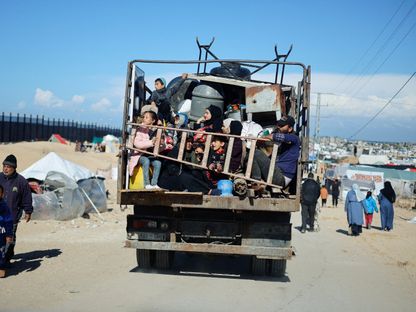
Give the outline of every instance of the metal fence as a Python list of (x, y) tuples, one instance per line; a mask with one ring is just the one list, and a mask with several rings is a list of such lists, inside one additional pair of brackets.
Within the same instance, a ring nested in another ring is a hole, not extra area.
[(111, 134), (117, 137), (121, 137), (121, 129), (113, 128), (106, 126), (101, 126), (96, 124), (79, 122), (71, 120), (67, 120), (51, 118), (45, 118), (44, 116), (20, 115), (19, 114), (15, 115), (2, 113), (0, 117), (0, 142), (42, 141), (46, 141), (50, 138), (52, 134), (59, 134), (64, 138), (71, 141), (92, 141), (94, 137), (102, 137), (108, 134)]

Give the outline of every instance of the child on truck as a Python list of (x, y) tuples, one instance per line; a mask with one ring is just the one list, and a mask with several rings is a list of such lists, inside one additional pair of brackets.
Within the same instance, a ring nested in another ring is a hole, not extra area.
[[(161, 161), (156, 158), (156, 157), (138, 152), (134, 152), (130, 159), (129, 165), (130, 175), (133, 175), (134, 167), (138, 164), (142, 165), (143, 173), (143, 177), (145, 189), (159, 189), (161, 188), (157, 185), (161, 167)], [(156, 125), (158, 119), (156, 113), (153, 111), (146, 111), (143, 115), (143, 120), (141, 124), (143, 127), (139, 126), (136, 132), (135, 137), (133, 142), (133, 146), (139, 149), (149, 149), (153, 147), (155, 143), (154, 131), (149, 128), (144, 126)], [(152, 179), (150, 180), (149, 174), (150, 164), (153, 168)]]
[(222, 179), (227, 178), (224, 174), (222, 174), (224, 166), (225, 160), (225, 155), (226, 157), (225, 150), (226, 138), (222, 136), (214, 136), (212, 140), (210, 152), (208, 162), (208, 170), (205, 171), (205, 175), (207, 178), (210, 186), (214, 189), (217, 185), (217, 182)]
[(179, 84), (171, 88), (167, 89), (166, 80), (162, 77), (155, 79), (155, 89), (148, 100), (153, 105), (158, 108), (158, 117), (162, 123), (165, 122), (172, 123), (171, 106), (170, 102), (170, 98), (176, 93), (182, 84), (187, 78), (189, 74), (183, 73)]
[(13, 242), (13, 221), (12, 217), (11, 212), (7, 204), (3, 199), (3, 195), (4, 189), (0, 184), (0, 278), (5, 277), (6, 273), (5, 267), (6, 263), (5, 256), (7, 249), (8, 245)]

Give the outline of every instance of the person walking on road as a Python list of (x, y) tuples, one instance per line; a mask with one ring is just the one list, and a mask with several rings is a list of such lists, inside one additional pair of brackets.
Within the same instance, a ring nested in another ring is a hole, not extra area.
[(29, 222), (33, 211), (31, 190), (27, 181), (22, 175), (18, 174), (16, 170), (17, 166), (17, 159), (13, 154), (7, 156), (3, 162), (3, 170), (0, 176), (0, 183), (4, 190), (4, 199), (11, 211), (13, 220), (13, 241), (10, 245), (5, 256), (6, 263), (9, 263), (14, 255), (14, 250), (16, 242), (16, 233), (19, 222), (24, 210), (25, 214), (25, 221)]
[(325, 185), (323, 185), (320, 190), (321, 204), (322, 207), (326, 207), (327, 199), (328, 195), (328, 191)]
[(353, 236), (358, 236), (362, 232), (363, 218), (363, 214), (364, 206), (362, 202), (365, 198), (364, 194), (360, 190), (358, 184), (353, 184), (351, 190), (347, 194), (345, 202), (345, 210), (347, 215), (347, 219), (349, 226), (348, 232)]
[(338, 204), (338, 200), (340, 192), (340, 184), (338, 180), (339, 179), (335, 179), (331, 187), (332, 193), (331, 191), (332, 197), (332, 206), (336, 208)]
[(373, 213), (376, 212), (378, 213), (378, 210), (377, 205), (375, 200), (372, 196), (372, 192), (368, 190), (365, 201), (362, 203), (364, 203), (365, 223), (365, 227), (366, 225), (367, 229), (371, 229), (371, 226), (373, 217)]
[(381, 228), (385, 231), (389, 231), (393, 229), (394, 210), (393, 205), (396, 199), (396, 195), (391, 185), (390, 181), (384, 181), (384, 188), (380, 192), (378, 196), (380, 206)]
[(303, 183), (301, 189), (301, 205), (302, 209), (301, 213), (302, 219), (302, 223), (301, 232), (304, 233), (306, 232), (306, 226), (308, 222), (310, 231), (314, 231), (314, 227), (315, 211), (316, 207), (320, 194), (320, 187), (318, 183), (314, 179), (313, 173), (309, 173), (307, 179)]
[(13, 240), (12, 232), (13, 226), (13, 221), (10, 210), (6, 203), (3, 199), (3, 188), (0, 184), (0, 278), (4, 278), (6, 275), (6, 265), (5, 256), (9, 247)]

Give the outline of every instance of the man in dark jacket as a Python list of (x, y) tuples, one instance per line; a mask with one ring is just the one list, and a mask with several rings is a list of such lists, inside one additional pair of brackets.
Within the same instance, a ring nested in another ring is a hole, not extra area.
[(24, 211), (25, 213), (25, 218), (26, 222), (29, 222), (31, 218), (31, 214), (33, 211), (31, 190), (27, 181), (25, 178), (16, 172), (17, 164), (17, 158), (13, 155), (8, 155), (3, 162), (3, 171), (0, 175), (0, 185), (2, 185), (4, 189), (4, 199), (11, 211), (13, 220), (13, 242), (10, 246), (5, 257), (6, 262), (10, 262), (10, 260), (14, 255), (14, 249), (16, 241), (16, 232), (19, 221)]
[(333, 207), (335, 207), (336, 208), (338, 204), (338, 200), (340, 193), (340, 184), (338, 179), (335, 179), (331, 187), (332, 193), (331, 191)]
[(301, 232), (305, 234), (306, 228), (306, 224), (309, 223), (310, 231), (314, 231), (314, 221), (316, 205), (318, 200), (320, 196), (320, 187), (318, 183), (314, 179), (313, 173), (309, 173), (307, 179), (303, 183), (301, 189), (301, 203), (302, 209), (301, 213), (302, 217), (302, 225)]

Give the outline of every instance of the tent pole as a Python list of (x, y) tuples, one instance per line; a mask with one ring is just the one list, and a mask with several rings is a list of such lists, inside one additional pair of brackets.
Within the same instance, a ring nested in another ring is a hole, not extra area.
[(102, 221), (104, 221), (104, 219), (101, 214), (98, 210), (97, 208), (92, 201), (83, 188), (80, 188), (89, 201), (92, 205), (95, 210)]

